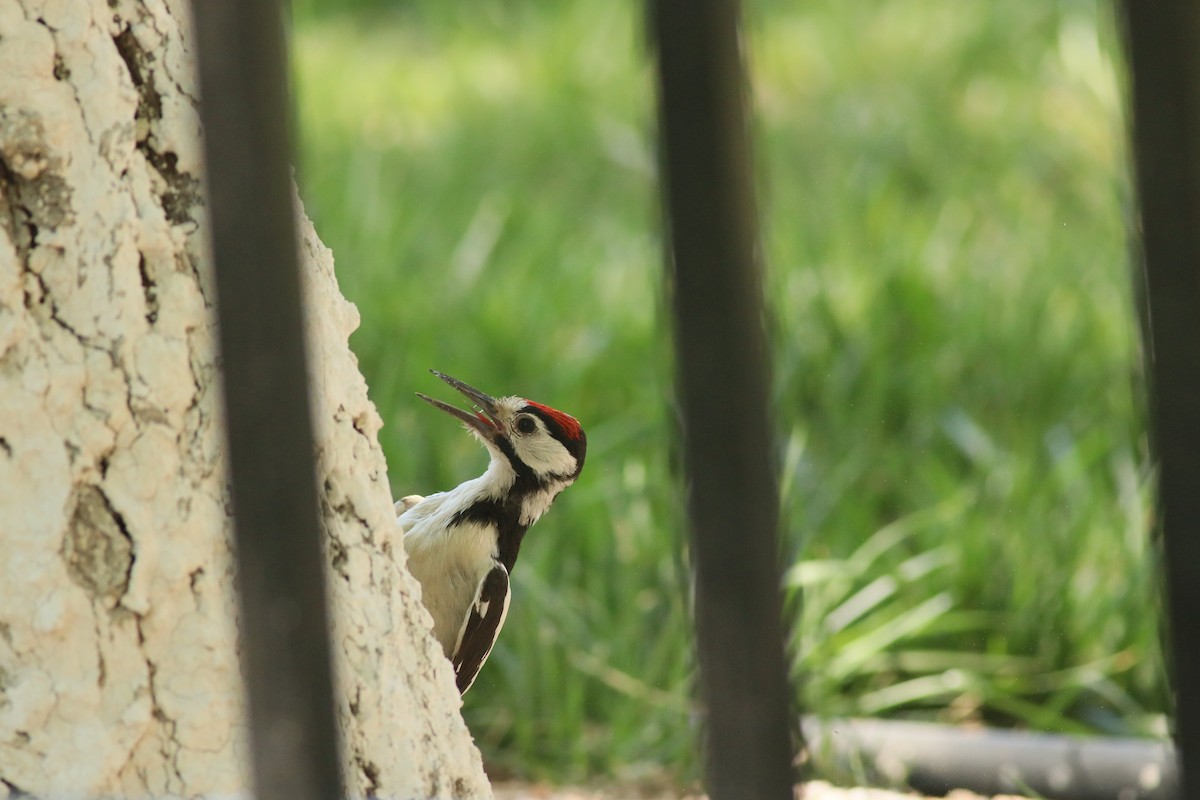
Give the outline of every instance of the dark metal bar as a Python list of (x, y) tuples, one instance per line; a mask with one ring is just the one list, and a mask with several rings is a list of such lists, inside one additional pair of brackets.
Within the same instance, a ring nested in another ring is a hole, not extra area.
[(1124, 36), (1131, 69), (1133, 138), (1148, 308), (1152, 428), (1159, 469), (1158, 498), (1166, 568), (1171, 664), (1176, 706), (1176, 735), (1184, 797), (1200, 797), (1200, 4), (1187, 0), (1123, 0)]
[(662, 164), (666, 189), (665, 206), (672, 257), (668, 278), (673, 303), (689, 505), (696, 577), (696, 610), (702, 696), (707, 712), (706, 760), (709, 793), (715, 798), (788, 798), (792, 797), (791, 752), (788, 723), (790, 700), (785, 671), (777, 537), (778, 503), (768, 391), (768, 363), (762, 300), (762, 280), (745, 108), (746, 84), (739, 41), (739, 5), (731, 0), (650, 0), (650, 14), (658, 62)]
[(279, 0), (198, 0), (193, 5), (197, 26), (209, 204), (212, 227), (241, 609), (242, 656), (247, 679), (256, 795), (265, 800), (329, 800), (341, 794), (324, 580), (302, 320), (302, 300), (290, 184), (286, 55), (282, 12)]

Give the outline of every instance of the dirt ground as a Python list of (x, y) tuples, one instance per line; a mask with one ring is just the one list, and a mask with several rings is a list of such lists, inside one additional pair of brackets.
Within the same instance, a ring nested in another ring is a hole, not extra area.
[[(619, 789), (591, 789), (556, 787), (540, 784), (508, 783), (498, 783), (493, 786), (496, 800), (703, 800), (703, 794), (647, 793), (640, 789), (633, 789), (623, 792)], [(867, 788), (840, 788), (818, 781), (806, 784), (801, 791), (797, 790), (797, 797), (806, 800), (921, 800), (919, 795)], [(983, 796), (959, 790), (947, 794), (944, 800), (985, 800)], [(1027, 800), (1015, 795), (996, 795), (992, 800)]]

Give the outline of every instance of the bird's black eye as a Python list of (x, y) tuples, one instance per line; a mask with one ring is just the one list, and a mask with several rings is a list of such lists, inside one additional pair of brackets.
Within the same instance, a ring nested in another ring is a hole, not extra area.
[(523, 434), (529, 434), (536, 430), (536, 423), (532, 417), (528, 416), (523, 416), (517, 419), (516, 427), (518, 431)]

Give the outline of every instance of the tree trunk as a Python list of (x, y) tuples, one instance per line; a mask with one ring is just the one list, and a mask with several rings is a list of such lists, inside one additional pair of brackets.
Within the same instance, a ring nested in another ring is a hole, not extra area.
[[(243, 705), (213, 326), (211, 273), (206, 244), (192, 39), (184, 0), (0, 0), (0, 553), (0, 794), (97, 795), (228, 794), (248, 789)], [(473, 797), (491, 794), (463, 721), (451, 671), (432, 637), (416, 584), (406, 570), (377, 433), (381, 424), (346, 341), (359, 314), (338, 292), (330, 255), (297, 204), (307, 292), (320, 482), (331, 572), (329, 582), (347, 790), (354, 795)]]

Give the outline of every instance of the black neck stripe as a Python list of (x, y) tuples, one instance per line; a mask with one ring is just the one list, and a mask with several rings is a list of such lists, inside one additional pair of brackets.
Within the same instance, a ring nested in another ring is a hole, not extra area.
[(504, 499), (489, 499), (479, 500), (454, 516), (449, 523), (451, 527), (461, 524), (472, 522), (484, 525), (495, 525), (497, 529), (497, 539), (498, 557), (510, 574), (517, 559), (520, 547), (528, 526), (521, 523), (521, 504), (519, 499), (514, 503), (511, 495)]
[(519, 503), (520, 498), (539, 490), (545, 487), (545, 483), (516, 453), (510, 441), (505, 436), (500, 436), (495, 440), (497, 445), (509, 462), (515, 474), (515, 480), (509, 494), (516, 497)]

